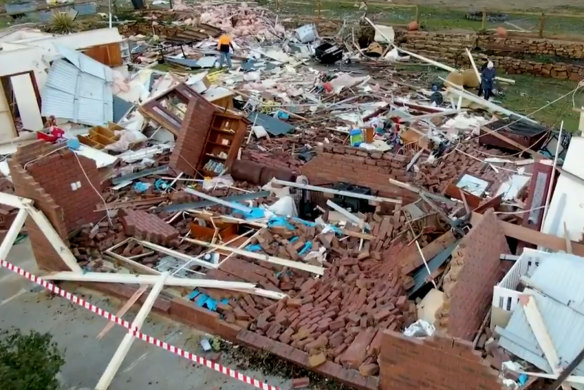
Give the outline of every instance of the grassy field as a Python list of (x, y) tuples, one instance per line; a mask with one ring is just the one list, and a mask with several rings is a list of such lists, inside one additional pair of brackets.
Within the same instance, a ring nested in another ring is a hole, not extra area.
[[(532, 112), (575, 89), (578, 83), (571, 81), (550, 79), (548, 78), (538, 78), (527, 75), (514, 75), (509, 77), (516, 80), (516, 85), (505, 86), (504, 95), (501, 99), (502, 105), (511, 110), (527, 114)], [(577, 107), (582, 107), (584, 104), (584, 95), (582, 91), (578, 91), (575, 95), (571, 94), (560, 101), (540, 111), (532, 116), (534, 118), (549, 126), (555, 127), (559, 127), (561, 121), (564, 120), (564, 128), (571, 132), (577, 131), (579, 119), (579, 113), (572, 111), (573, 103)]]
[[(500, 84), (501, 92), (495, 102), (512, 111), (530, 116), (551, 128), (558, 128), (562, 120), (564, 121), (564, 128), (572, 133), (578, 129), (579, 113), (572, 110), (573, 106), (580, 107), (584, 106), (584, 90), (580, 90), (575, 94), (570, 94), (561, 100), (535, 113), (539, 109), (575, 89), (578, 83), (571, 81), (535, 77), (528, 75), (500, 75), (517, 81), (514, 85)], [(420, 82), (428, 88), (435, 82), (440, 82), (440, 77), (445, 78), (448, 73), (427, 65), (402, 65), (398, 67), (400, 74), (404, 75), (411, 72), (421, 77)], [(468, 90), (473, 94), (478, 91)]]
[[(419, 5), (417, 11), (415, 7), (404, 7), (394, 3), (377, 1), (368, 3), (367, 16), (379, 24), (404, 25), (416, 19), (416, 13), (419, 12), (419, 18), (422, 28), (429, 31), (456, 30), (481, 31), (483, 27), (482, 20), (470, 20), (466, 18), (467, 11), (471, 10), (471, 6), (460, 8), (441, 7), (429, 5)], [(360, 18), (364, 13), (359, 7), (360, 0), (267, 0), (267, 5), (274, 10), (278, 10), (282, 15), (309, 16), (320, 16), (324, 18), (354, 20)], [(545, 20), (544, 31), (544, 36), (579, 36), (584, 35), (584, 9), (577, 9), (573, 7), (563, 13), (582, 17), (575, 17), (547, 15)], [(485, 27), (491, 30), (501, 26), (509, 30), (525, 31), (538, 33), (540, 25), (540, 19), (539, 15), (523, 14), (508, 14), (507, 20), (499, 22), (493, 21), (488, 21)], [(533, 8), (525, 8), (530, 12), (534, 12)]]

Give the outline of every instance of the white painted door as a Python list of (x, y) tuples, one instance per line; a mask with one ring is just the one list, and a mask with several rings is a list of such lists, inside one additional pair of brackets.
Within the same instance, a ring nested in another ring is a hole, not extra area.
[(2, 83), (0, 81), (0, 142), (4, 141), (9, 140), (17, 136), (17, 133), (15, 128), (13, 119), (11, 114), (9, 105), (5, 95)]
[(43, 129), (43, 123), (40, 110), (32, 83), (32, 80), (29, 74), (24, 74), (10, 77), (14, 95), (18, 108), (22, 123), (23, 129), (36, 131)]

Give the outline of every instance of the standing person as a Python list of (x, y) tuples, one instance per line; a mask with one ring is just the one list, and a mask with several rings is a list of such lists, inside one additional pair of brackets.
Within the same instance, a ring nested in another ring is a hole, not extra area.
[(494, 86), (494, 80), (496, 76), (496, 72), (493, 62), (489, 61), (485, 69), (481, 73), (481, 88), (484, 99), (487, 100), (493, 95), (492, 91)]
[(231, 61), (231, 57), (230, 48), (233, 52), (234, 49), (232, 43), (232, 39), (229, 34), (225, 33), (226, 34), (221, 35), (218, 41), (218, 49), (220, 53), (219, 65), (222, 69), (224, 61), (226, 62), (229, 70), (232, 66)]

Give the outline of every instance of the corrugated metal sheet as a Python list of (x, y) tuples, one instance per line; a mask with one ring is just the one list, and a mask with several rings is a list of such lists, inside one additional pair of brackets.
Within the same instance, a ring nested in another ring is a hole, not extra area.
[(59, 48), (60, 52), (66, 56), (67, 60), (62, 59), (54, 61), (49, 72), (48, 78), (43, 91), (42, 102), (42, 112), (44, 116), (53, 115), (59, 118), (67, 119), (77, 123), (91, 125), (102, 125), (113, 120), (113, 101), (111, 69), (82, 54), (66, 48)]
[(87, 73), (109, 82), (113, 82), (113, 77), (112, 70), (108, 67), (93, 59), (81, 53), (63, 46), (59, 46), (58, 49), (59, 53), (65, 57), (70, 62), (83, 72)]
[[(553, 258), (541, 263), (530, 279), (535, 289), (526, 289), (525, 292), (533, 296), (558, 354), (563, 367), (567, 366), (584, 347), (584, 312), (583, 308), (584, 298), (584, 258), (565, 254), (552, 254)], [(525, 315), (522, 305), (518, 305), (514, 311), (508, 324), (505, 329), (501, 331), (500, 346), (517, 356), (533, 364), (546, 372), (551, 373), (551, 368), (538, 344)], [(574, 371), (574, 375), (584, 375), (584, 364), (580, 364)]]
[(75, 66), (64, 60), (55, 60), (53, 63), (49, 72), (47, 80), (45, 85), (63, 92), (70, 94), (75, 94), (77, 87), (78, 78), (80, 71)]

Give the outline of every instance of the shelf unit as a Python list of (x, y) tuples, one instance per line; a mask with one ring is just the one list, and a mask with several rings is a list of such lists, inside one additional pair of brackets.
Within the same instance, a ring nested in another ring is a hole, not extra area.
[(211, 123), (203, 148), (198, 166), (198, 170), (208, 176), (216, 176), (225, 171), (229, 171), (233, 163), (237, 157), (238, 151), (244, 138), (247, 126), (247, 118), (227, 112), (216, 112), (213, 116)]

